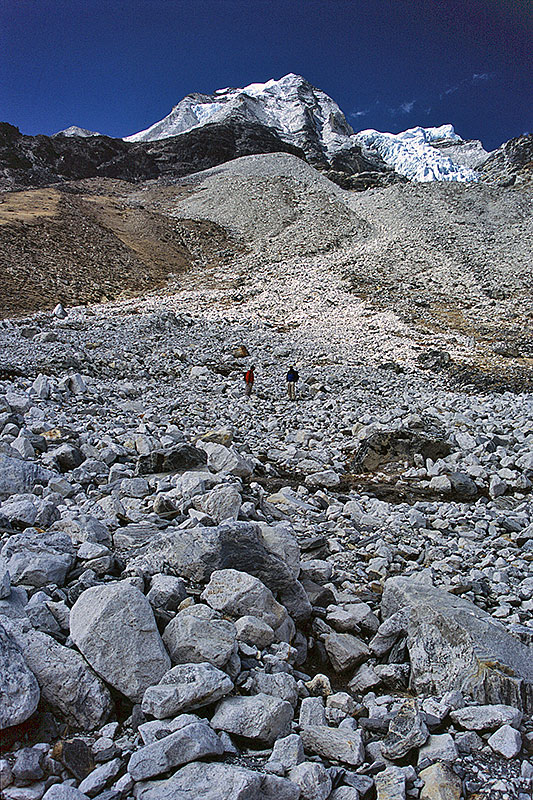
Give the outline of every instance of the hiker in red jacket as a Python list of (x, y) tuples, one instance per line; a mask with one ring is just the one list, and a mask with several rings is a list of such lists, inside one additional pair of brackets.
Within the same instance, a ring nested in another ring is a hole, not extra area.
[(244, 376), (245, 386), (245, 396), (249, 397), (251, 395), (254, 381), (254, 373), (255, 367), (253, 364), (247, 371)]

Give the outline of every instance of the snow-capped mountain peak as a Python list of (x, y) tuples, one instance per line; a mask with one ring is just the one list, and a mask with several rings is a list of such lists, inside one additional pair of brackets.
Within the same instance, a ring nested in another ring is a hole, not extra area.
[(98, 132), (91, 131), (74, 125), (65, 129), (54, 134), (54, 136), (60, 136), (72, 137), (76, 136), (84, 138), (103, 135)]
[(353, 132), (337, 104), (322, 91), (314, 87), (301, 76), (290, 73), (278, 80), (271, 79), (265, 83), (253, 83), (243, 88), (228, 88), (216, 90), (212, 95), (194, 93), (187, 96), (174, 107), (169, 115), (145, 130), (127, 137), (125, 141), (148, 141), (175, 136), (207, 123), (227, 121), (231, 117), (238, 116), (274, 129), (287, 141), (299, 147), (313, 139), (314, 149), (327, 153), (336, 150)]
[(300, 75), (289, 73), (278, 80), (272, 79), (264, 83), (253, 83), (241, 88), (228, 87), (216, 90), (212, 95), (193, 93), (183, 98), (172, 110), (169, 115), (145, 130), (126, 137), (128, 142), (141, 142), (169, 138), (210, 123), (221, 123), (236, 119), (257, 123), (275, 130), (281, 139), (302, 149), (311, 163), (325, 166), (332, 165), (337, 155), (342, 159), (353, 153), (364, 153), (370, 162), (385, 164), (393, 170), (415, 181), (449, 180), (454, 181), (476, 181), (476, 173), (459, 160), (453, 160), (433, 145), (444, 142), (461, 146), (462, 140), (450, 124), (426, 128), (416, 127), (397, 134), (368, 130), (355, 134), (338, 105), (323, 91), (314, 87)]

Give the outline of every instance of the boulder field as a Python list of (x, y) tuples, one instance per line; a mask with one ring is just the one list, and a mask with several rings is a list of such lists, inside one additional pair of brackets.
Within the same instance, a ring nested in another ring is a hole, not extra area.
[[(458, 389), (441, 374), (422, 369), (402, 324), (389, 313), (352, 308), (352, 324), (342, 338), (331, 322), (290, 327), (258, 315), (247, 321), (221, 301), (210, 307), (205, 296), (192, 299), (183, 294), (56, 312), (0, 324), (0, 781), (4, 800), (374, 800), (530, 797), (533, 784), (533, 500), (533, 404), (531, 395)], [(296, 402), (285, 397), (284, 375), (292, 362), (301, 372)], [(253, 396), (244, 397), (242, 374), (252, 358), (257, 368)]]

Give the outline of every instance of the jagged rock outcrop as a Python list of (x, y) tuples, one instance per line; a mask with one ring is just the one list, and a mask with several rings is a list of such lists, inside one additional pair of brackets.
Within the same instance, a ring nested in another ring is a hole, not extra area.
[(519, 187), (530, 186), (533, 182), (533, 134), (530, 133), (514, 138), (503, 144), (497, 150), (493, 151), (485, 162), (479, 167), (480, 179), (485, 182), (492, 183), (502, 187), (515, 186)]

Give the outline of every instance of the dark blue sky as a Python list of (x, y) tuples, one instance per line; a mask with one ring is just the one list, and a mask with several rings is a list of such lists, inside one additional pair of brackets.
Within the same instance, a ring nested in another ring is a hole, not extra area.
[(425, 126), (452, 122), (463, 138), (480, 138), (489, 150), (508, 139), (533, 130), (533, 59), (532, 54), (533, 14), (530, 0), (245, 0), (0, 0), (0, 120), (16, 124), (25, 134), (52, 133), (74, 124), (114, 136), (124, 136), (142, 129), (165, 116), (184, 95), (193, 91), (210, 92), (226, 86), (243, 86), (293, 72), (301, 74), (336, 100), (355, 130), (371, 128), (396, 132), (418, 124)]

